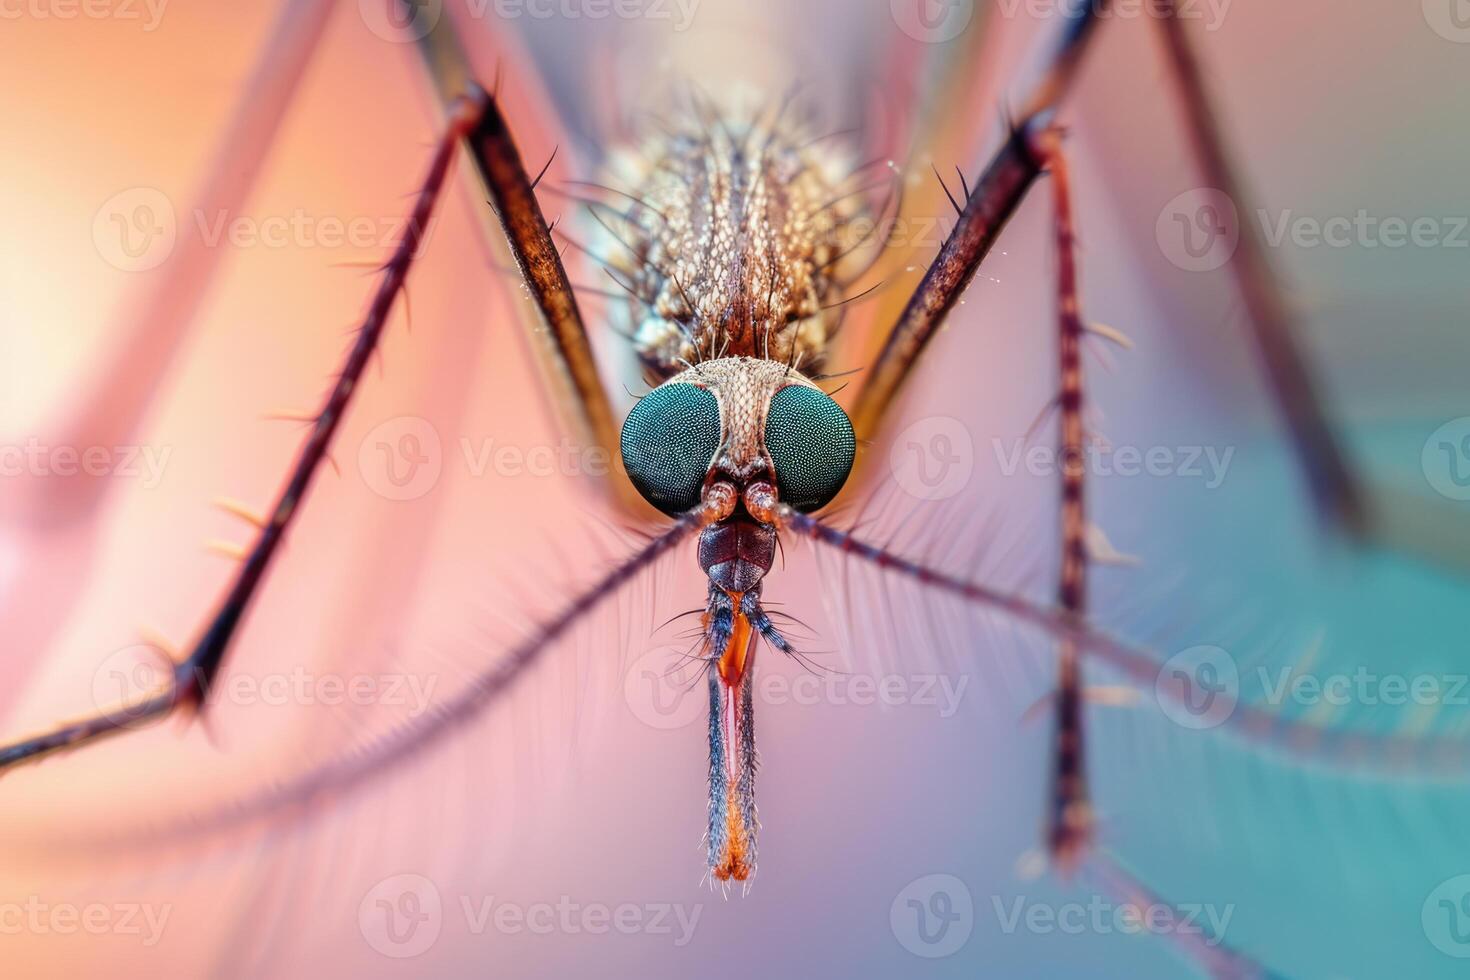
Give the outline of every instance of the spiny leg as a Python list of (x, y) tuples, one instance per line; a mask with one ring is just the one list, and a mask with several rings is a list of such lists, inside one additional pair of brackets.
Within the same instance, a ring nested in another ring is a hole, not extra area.
[[(772, 504), (772, 522), (779, 527), (924, 586), (1040, 629), (1055, 640), (1070, 639), (1078, 652), (1118, 672), (1128, 682), (1186, 704), (1187, 687), (1156, 684), (1166, 658), (1104, 632), (1080, 618), (912, 560), (785, 505)], [(1470, 775), (1470, 734), (1450, 728), (1428, 733), (1407, 725), (1400, 731), (1389, 733), (1329, 726), (1311, 717), (1300, 717), (1242, 701), (1235, 704), (1221, 725), (1245, 740), (1268, 746), (1289, 760), (1341, 769), (1359, 769), (1385, 779), (1419, 779), (1464, 778)], [(760, 504), (746, 500), (748, 510)]]
[[(533, 342), (555, 384), (575, 403), (576, 421), (599, 446), (612, 453), (617, 447), (617, 428), (609, 400), (601, 381), (580, 309), (535, 193), (537, 180), (529, 174), (494, 95), (478, 128), (465, 134), (466, 148), (474, 162), (480, 185), (492, 206), (516, 264), (544, 322), (545, 330), (536, 332)], [(448, 107), (473, 84), (468, 58), (449, 11), (441, 13), (425, 4), (393, 0), (420, 39), (417, 46), (439, 102)], [(626, 480), (612, 483), (617, 492), (626, 490)]]
[[(1083, 326), (1079, 311), (1076, 254), (1068, 172), (1060, 145), (1061, 133), (1055, 127), (1038, 136), (1037, 154), (1044, 158), (1053, 183), (1057, 253), (1058, 318), (1061, 505), (1058, 604), (1066, 618), (1081, 622), (1086, 614), (1087, 572), (1082, 362), (1081, 353)], [(1059, 643), (1053, 776), (1047, 843), (1054, 862), (1063, 873), (1070, 873), (1090, 843), (1093, 821), (1087, 783), (1080, 655), (1073, 639), (1064, 637)]]
[(1072, 81), (1100, 16), (1107, 11), (1106, 0), (1067, 5), (1062, 33), (1047, 71), (1006, 140), (987, 165), (967, 198), (956, 224), (893, 327), (868, 372), (852, 416), (859, 438), (870, 438), (877, 429), (891, 401), (908, 378), (923, 351), (970, 284), (980, 264), (1042, 170), (1042, 163), (1033, 152), (1032, 139), (1047, 128)]
[[(1282, 976), (1239, 949), (1227, 944), (1223, 935), (1197, 928), (1167, 930), (1167, 939), (1187, 958), (1214, 980), (1285, 980)], [(1184, 909), (1154, 891), (1116, 857), (1104, 849), (1097, 849), (1090, 854), (1085, 866), (1086, 877), (1115, 900), (1119, 906), (1143, 910), (1161, 907)]]
[[(924, 349), (973, 278), (975, 272), (1043, 167), (1030, 151), (1030, 139), (1047, 127), (1071, 84), (1097, 19), (1106, 12), (1106, 2), (1073, 5), (1049, 68), (1014, 124), (1011, 136), (990, 161), (960, 213), (959, 220), (889, 334), (869, 373), (852, 416), (860, 437), (871, 437)], [(1297, 446), (1313, 495), (1336, 524), (1360, 532), (1368, 519), (1360, 489), (1323, 414), (1312, 378), (1292, 338), (1289, 313), (1252, 225), (1241, 222), (1240, 241), (1231, 263), (1241, 289), (1271, 386)], [(1166, 0), (1161, 26), (1168, 48), (1170, 65), (1197, 158), (1208, 179), (1241, 207), (1241, 197), (1193, 55), (1171, 1)], [(1395, 535), (1418, 550), (1444, 555), (1431, 537), (1411, 529)]]
[(405, 282), (444, 185), (458, 139), (481, 123), (490, 101), (482, 93), (458, 102), (424, 179), (401, 242), (383, 268), (381, 280), (357, 336), (278, 497), (222, 600), (187, 656), (173, 666), (169, 689), (144, 699), (0, 749), (0, 770), (134, 728), (145, 721), (166, 715), (181, 707), (202, 707), (238, 627), (322, 462), (328, 458), (328, 448), (381, 336), (390, 311)]
[[(349, 795), (394, 771), (482, 715), (590, 611), (704, 525), (728, 515), (733, 502), (707, 503), (686, 515), (601, 579), (569, 599), (557, 614), (495, 664), (480, 672), (465, 690), (432, 712), (250, 799), (111, 842), (140, 846), (158, 843), (174, 846), (183, 838), (208, 835), (287, 812), (302, 813), (306, 805)], [(1068, 637), (1082, 655), (1092, 657), (1136, 685), (1153, 687), (1164, 660), (1154, 652), (1130, 644), (1060, 611), (908, 559), (777, 502), (747, 498), (743, 502), (754, 516), (882, 569), (1039, 630), (1056, 641)], [(1386, 778), (1463, 778), (1470, 775), (1470, 734), (1381, 734), (1338, 729), (1241, 703), (1226, 721), (1240, 737), (1266, 745), (1296, 760), (1342, 767), (1363, 766)], [(751, 615), (751, 624), (779, 649), (763, 627), (764, 617)], [(1164, 693), (1183, 698), (1185, 689), (1166, 686)]]
[(479, 673), (455, 696), (437, 705), (435, 711), (422, 714), (361, 746), (289, 780), (277, 783), (260, 795), (187, 820), (109, 841), (111, 845), (156, 843), (177, 844), (181, 839), (231, 828), (352, 791), (384, 777), (481, 716), (511, 690), (514, 684), (590, 613), (706, 524), (728, 517), (734, 501), (707, 497), (704, 503), (646, 541), (641, 548), (566, 601), (555, 615), (543, 621), (526, 639)]
[[(184, 233), (182, 225), (175, 246), (160, 266), (142, 274), (138, 294), (128, 300), (106, 332), (102, 351), (73, 386), (59, 417), (47, 421), (39, 444), (55, 446), (125, 446), (138, 441), (137, 427), (144, 418), (177, 351), (187, 342), (190, 326), (228, 250), (210, 246), (208, 236)], [(0, 715), (6, 712), (61, 629), (69, 622), (84, 590), (57, 590), (54, 583), (86, 581), (100, 559), (103, 503), (120, 481), (89, 476), (87, 468), (71, 477), (8, 482), (0, 501), (0, 519), (10, 525), (6, 534), (12, 561), (27, 572), (0, 590), (0, 632), (6, 639), (5, 683), (0, 686)], [(317, 46), (333, 6), (330, 0), (292, 0), (282, 5), (231, 113), (210, 147), (208, 159), (185, 215), (236, 214), (247, 200)]]

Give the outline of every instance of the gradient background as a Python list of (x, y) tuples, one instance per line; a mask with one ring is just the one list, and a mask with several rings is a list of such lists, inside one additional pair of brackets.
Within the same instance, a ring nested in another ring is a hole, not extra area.
[[(225, 698), (204, 729), (168, 724), (0, 780), (0, 942), (8, 975), (377, 976), (1181, 976), (1167, 942), (1100, 929), (1006, 929), (996, 909), (1105, 901), (1087, 886), (1025, 876), (1041, 822), (1048, 730), (1019, 716), (1046, 689), (1052, 661), (1045, 640), (791, 543), (766, 595), (809, 623), (835, 680), (812, 696), (791, 693), (801, 668), (763, 655), (761, 871), (749, 896), (723, 899), (700, 884), (704, 762), (701, 697), (659, 680), (682, 643), (665, 620), (701, 601), (692, 553), (681, 552), (610, 602), (488, 717), (373, 785), (311, 813), (220, 827), (228, 808), (382, 733), (415, 705), (330, 706), (319, 696)], [(339, 2), (238, 221), (245, 230), (299, 215), (311, 228), (278, 245), (227, 242), (210, 251), (218, 272), (184, 332), (154, 349), (138, 312), (177, 268), (130, 271), (112, 220), (163, 196), (177, 237), (200, 233), (192, 199), (275, 15), (271, 5), (169, 0), (155, 22), (146, 7), (4, 4), (0, 38), (0, 446), (140, 446), (167, 460), (158, 481), (118, 472), (96, 481), (7, 472), (0, 515), (0, 713), (16, 735), (107, 703), (138, 671), (140, 626), (185, 643), (231, 571), (202, 541), (246, 539), (246, 528), (209, 505), (222, 495), (264, 508), (299, 442), (294, 426), (261, 415), (316, 403), (373, 282), (348, 264), (379, 259), (424, 165), (437, 123), (411, 48), (384, 28), (377, 4)], [(1089, 367), (1101, 430), (1114, 445), (1233, 449), (1226, 479), (1103, 476), (1092, 484), (1098, 524), (1140, 566), (1096, 572), (1093, 604), (1101, 624), (1167, 655), (1205, 643), (1226, 649), (1247, 679), (1259, 668), (1451, 678), (1465, 666), (1465, 570), (1394, 551), (1356, 548), (1321, 537), (1255, 368), (1227, 274), (1180, 270), (1165, 218), (1178, 195), (1197, 190), (1146, 17), (1107, 25), (1068, 113), (1087, 313), (1138, 342)], [(460, 182), (448, 193), (411, 284), (414, 332), (398, 317), (335, 445), (342, 477), (323, 474), (229, 661), (236, 678), (413, 679), (444, 700), (633, 542), (597, 480), (581, 475), (476, 471), (463, 449), (559, 447), (564, 429), (538, 384), (522, 296), (481, 245), (478, 204)], [(1437, 902), (1470, 894), (1463, 785), (1323, 771), (1173, 723), (1146, 690), (1134, 709), (1094, 709), (1091, 750), (1103, 841), (1169, 900), (1231, 910), (1225, 940), (1291, 977), (1463, 976)], [(700, 2), (686, 31), (668, 19), (506, 16), (516, 5), (461, 19), (483, 78), (504, 63), (506, 108), (529, 162), (562, 147), (550, 180), (595, 179), (603, 149), (637, 109), (659, 109), (684, 78), (716, 93), (777, 93), (800, 77), (835, 127), (861, 118), (876, 150), (910, 161), (910, 217), (943, 216), (927, 162), (973, 174), (1052, 19), (1045, 4), (958, 5), (955, 37), (916, 36), (907, 5)], [(1457, 123), (1470, 92), (1470, 37), (1443, 3), (1239, 0), (1191, 25), (1256, 202), (1274, 215), (1462, 216), (1470, 138)], [(1054, 480), (1002, 469), (994, 446), (1022, 438), (1052, 387), (1049, 194), (1031, 195), (866, 459), (845, 511), (901, 550), (1043, 598), (1054, 580)], [(1467, 248), (1273, 248), (1335, 418), (1364, 470), (1437, 519), (1467, 517), (1420, 455), (1432, 432), (1465, 414)], [(652, 927), (523, 929), (475, 918), (483, 905), (678, 908), (697, 918), (687, 942)], [(1317, 720), (1375, 730), (1470, 730), (1463, 704), (1421, 712), (1355, 703)], [(883, 296), (858, 319), (835, 367), (862, 366), (866, 323), (883, 322), (937, 242), (900, 242)], [(952, 715), (914, 695), (893, 706), (862, 704), (853, 676), (964, 688)], [(951, 952), (917, 939), (905, 901), (940, 888), (959, 909)], [(963, 475), (936, 501), (917, 496), (906, 446), (938, 448)], [(415, 435), (428, 465), (412, 499), (396, 499), (382, 452)], [(126, 416), (118, 379), (140, 379), (137, 426), (108, 425)], [(381, 229), (345, 245), (321, 230), (327, 218)], [(136, 933), (145, 912), (168, 916), (155, 943)], [(419, 917), (390, 935), (380, 903)], [(573, 280), (601, 286), (597, 271), (574, 262)]]

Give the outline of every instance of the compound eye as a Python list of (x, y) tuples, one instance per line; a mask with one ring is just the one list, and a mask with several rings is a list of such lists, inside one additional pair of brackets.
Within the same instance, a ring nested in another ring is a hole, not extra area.
[(639, 493), (655, 507), (668, 514), (679, 514), (694, 508), (700, 501), (703, 483), (720, 445), (721, 430), (718, 403), (710, 391), (692, 384), (680, 382), (662, 385), (643, 397), (628, 415), (621, 430), (620, 449), (625, 469)]
[(852, 424), (840, 406), (822, 391), (803, 385), (790, 385), (776, 392), (769, 404), (765, 427), (765, 446), (773, 462), (780, 499), (799, 511), (808, 512), (818, 509), (832, 500), (844, 485), (854, 461), (856, 441)]

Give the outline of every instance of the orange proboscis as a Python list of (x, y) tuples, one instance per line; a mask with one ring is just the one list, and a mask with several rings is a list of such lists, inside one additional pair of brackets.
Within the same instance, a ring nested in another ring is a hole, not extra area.
[(739, 802), (737, 790), (740, 746), (736, 723), (739, 713), (739, 690), (749, 663), (752, 633), (750, 621), (740, 610), (743, 593), (729, 593), (735, 612), (730, 636), (717, 661), (717, 668), (721, 681), (726, 687), (724, 727), (725, 733), (727, 782), (725, 790), (727, 833), (727, 844), (718, 864), (712, 871), (720, 881), (746, 881), (753, 870), (749, 862), (749, 834)]
[(731, 635), (718, 660), (718, 669), (722, 682), (733, 692), (737, 690), (744, 675), (751, 632), (751, 627), (748, 619), (740, 610), (743, 593), (728, 593), (735, 610)]

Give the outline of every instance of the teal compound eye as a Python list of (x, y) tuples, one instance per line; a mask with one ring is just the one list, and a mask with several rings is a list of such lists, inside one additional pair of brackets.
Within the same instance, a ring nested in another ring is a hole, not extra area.
[(790, 385), (778, 391), (770, 400), (765, 426), (765, 446), (774, 466), (778, 492), (782, 501), (801, 512), (814, 511), (830, 502), (842, 488), (851, 470), (855, 456), (856, 440), (851, 422), (840, 406), (823, 391), (803, 385)]
[(640, 494), (657, 509), (672, 515), (689, 511), (699, 503), (704, 480), (718, 450), (722, 436), (718, 403), (712, 392), (693, 384), (681, 382), (662, 385), (641, 398), (625, 420), (620, 437), (620, 450), (626, 472)]

